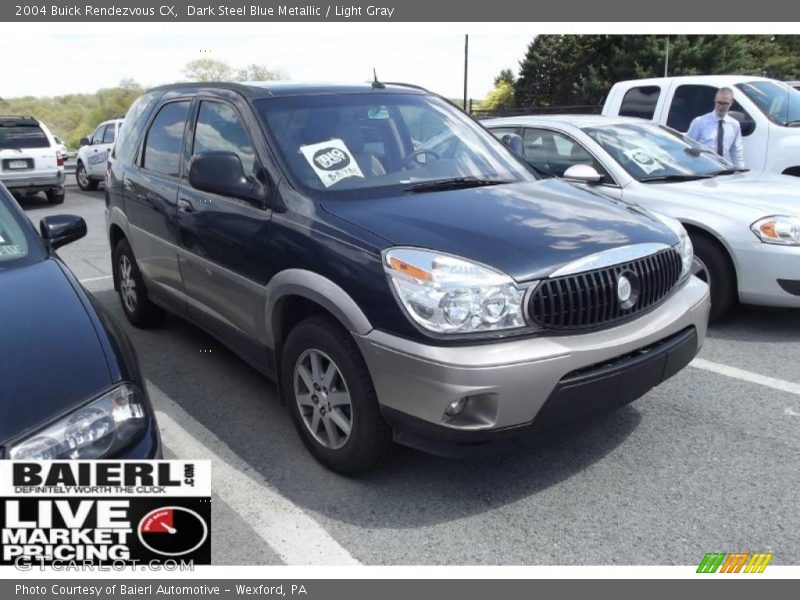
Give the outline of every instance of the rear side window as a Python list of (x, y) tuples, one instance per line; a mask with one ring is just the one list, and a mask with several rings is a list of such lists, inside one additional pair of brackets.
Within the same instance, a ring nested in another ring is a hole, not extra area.
[(252, 175), (255, 159), (255, 151), (250, 137), (237, 112), (229, 105), (216, 102), (202, 102), (199, 110), (194, 141), (193, 154), (215, 151), (224, 151), (236, 153), (242, 163), (245, 175)]
[(126, 161), (132, 160), (129, 157), (134, 153), (140, 139), (141, 139), (142, 123), (159, 96), (155, 93), (149, 93), (139, 97), (131, 106), (128, 111), (123, 122), (118, 129), (116, 142), (113, 148), (112, 157)]
[(175, 177), (179, 176), (180, 154), (190, 101), (168, 103), (160, 109), (147, 134), (143, 151), (142, 167), (156, 172)]
[(0, 122), (0, 149), (24, 149), (49, 147), (50, 143), (46, 135), (40, 126), (33, 122), (4, 123)]
[(115, 138), (115, 124), (112, 123), (107, 126), (104, 133), (103, 138), (103, 143), (113, 143)]
[[(714, 109), (714, 99), (718, 88), (706, 85), (681, 85), (676, 89), (668, 115), (667, 125), (681, 132), (687, 132), (691, 123), (694, 118), (710, 112)], [(735, 99), (729, 114), (741, 122), (746, 121), (753, 121), (751, 117)], [(743, 131), (743, 135), (748, 135), (751, 131), (747, 133)]]
[(619, 114), (621, 116), (637, 117), (651, 120), (654, 116), (656, 107), (660, 94), (660, 88), (657, 86), (641, 86), (629, 89), (623, 98)]

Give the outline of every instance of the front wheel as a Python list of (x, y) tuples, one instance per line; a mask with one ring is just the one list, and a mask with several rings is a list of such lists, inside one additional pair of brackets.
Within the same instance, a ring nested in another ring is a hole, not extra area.
[(282, 382), (286, 401), (297, 429), (305, 445), (317, 460), (332, 470), (344, 474), (354, 474), (375, 466), (385, 458), (391, 446), (391, 429), (382, 417), (374, 388), (366, 365), (350, 333), (329, 317), (315, 316), (300, 322), (291, 332), (286, 342), (282, 359)]
[(80, 189), (84, 191), (93, 191), (97, 189), (99, 182), (90, 178), (83, 163), (79, 161), (76, 166), (76, 181)]
[(155, 325), (163, 319), (165, 313), (163, 309), (153, 303), (149, 300), (142, 276), (131, 248), (127, 240), (122, 238), (115, 246), (113, 262), (114, 276), (123, 310), (130, 323), (137, 327), (143, 328)]
[(732, 264), (726, 252), (715, 242), (704, 236), (696, 235), (691, 238), (699, 269), (696, 275), (708, 284), (710, 289), (711, 307), (709, 320), (713, 322), (719, 319), (727, 313), (736, 301), (737, 295), (736, 275)]

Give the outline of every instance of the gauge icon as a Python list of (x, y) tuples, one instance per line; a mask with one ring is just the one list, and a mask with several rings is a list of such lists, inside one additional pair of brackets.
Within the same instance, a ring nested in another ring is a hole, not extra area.
[(137, 532), (139, 540), (143, 546), (155, 553), (165, 556), (181, 556), (192, 552), (200, 547), (208, 537), (208, 526), (202, 516), (190, 509), (178, 506), (166, 506), (150, 511), (140, 520)]

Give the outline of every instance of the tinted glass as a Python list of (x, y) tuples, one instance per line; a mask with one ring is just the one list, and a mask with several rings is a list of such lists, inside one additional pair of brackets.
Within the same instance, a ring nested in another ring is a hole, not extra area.
[(103, 143), (113, 143), (115, 138), (115, 124), (112, 123), (107, 126), (105, 132), (103, 136)]
[(650, 120), (653, 118), (660, 93), (660, 88), (657, 86), (643, 86), (630, 89), (624, 96), (619, 113), (622, 116), (638, 117)]
[(314, 95), (263, 99), (254, 103), (272, 136), (283, 162), (295, 181), (310, 192), (336, 195), (345, 189), (344, 197), (367, 197), (402, 193), (409, 184), (465, 178), (506, 182), (531, 180), (535, 177), (493, 136), (445, 101), (427, 95), (372, 92), (367, 94)]
[(236, 153), (242, 163), (245, 175), (252, 175), (255, 158), (255, 152), (252, 142), (238, 113), (230, 106), (226, 104), (213, 102), (202, 102), (199, 111), (194, 141), (193, 154), (212, 151), (224, 151)]
[(709, 176), (721, 170), (729, 169), (731, 165), (713, 153), (678, 133), (654, 124), (641, 123), (584, 128), (585, 132), (591, 137), (616, 161), (632, 176), (640, 181), (650, 178), (693, 176)]
[(179, 176), (180, 153), (188, 111), (190, 105), (189, 101), (170, 103), (162, 107), (148, 130), (143, 153), (142, 166), (147, 169), (175, 177)]
[(140, 137), (139, 135), (132, 135), (134, 131), (141, 133), (141, 126), (144, 119), (144, 115), (148, 113), (148, 108), (155, 102), (157, 97), (156, 93), (151, 93), (139, 97), (131, 106), (126, 115), (124, 121), (121, 125), (117, 134), (117, 138), (113, 150), (113, 155), (115, 158), (120, 157), (124, 160), (129, 160), (129, 156), (133, 154)]
[[(718, 87), (703, 85), (681, 85), (676, 89), (668, 115), (667, 126), (682, 132), (688, 131), (691, 122), (694, 118), (710, 112), (714, 109), (714, 100)], [(730, 116), (741, 122), (753, 120), (750, 116), (735, 99), (729, 112)]]
[(788, 85), (775, 81), (754, 81), (742, 84), (737, 84), (735, 87), (744, 92), (747, 96), (758, 108), (763, 113), (772, 121), (783, 126), (800, 126), (800, 91)]
[(0, 149), (18, 149), (41, 148), (50, 146), (47, 136), (38, 124), (16, 124), (4, 123), (0, 125)]

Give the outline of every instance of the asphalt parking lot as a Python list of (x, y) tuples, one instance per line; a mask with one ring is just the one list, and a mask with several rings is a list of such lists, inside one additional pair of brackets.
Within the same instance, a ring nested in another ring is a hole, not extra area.
[(305, 451), (275, 393), (275, 386), (199, 329), (171, 316), (157, 329), (142, 331), (128, 326), (113, 288), (102, 191), (83, 193), (72, 185), (62, 206), (50, 207), (43, 197), (21, 201), (33, 223), (48, 214), (71, 213), (85, 217), (89, 236), (59, 251), (81, 281), (125, 325), (137, 349), (159, 420), (168, 458), (212, 459), (212, 556), (214, 564), (498, 564), (507, 565), (698, 564), (706, 552), (773, 551), (773, 564), (800, 564), (800, 312), (741, 307), (711, 331), (699, 358), (688, 368), (636, 402), (612, 414), (560, 430), (510, 453), (478, 459), (448, 460), (399, 447), (384, 469), (359, 479), (347, 479), (325, 470)]

